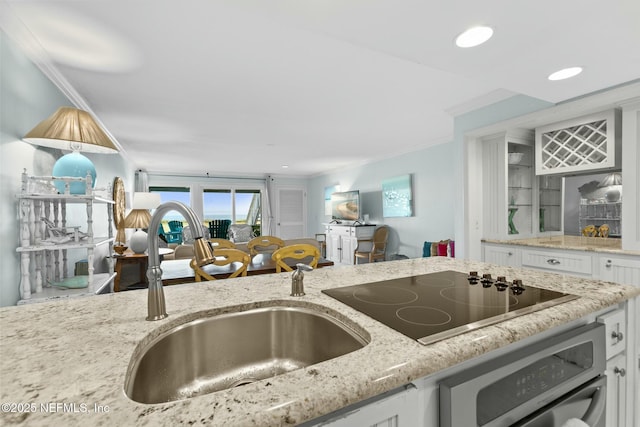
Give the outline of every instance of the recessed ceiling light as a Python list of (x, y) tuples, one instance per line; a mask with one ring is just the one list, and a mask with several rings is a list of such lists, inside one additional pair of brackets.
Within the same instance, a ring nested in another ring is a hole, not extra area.
[(489, 27), (485, 26), (476, 26), (478, 27), (473, 27), (467, 30), (461, 34), (456, 38), (456, 45), (459, 47), (464, 48), (477, 46), (485, 42), (491, 38), (493, 34), (493, 29)]
[(547, 79), (554, 81), (561, 80), (573, 77), (581, 73), (583, 69), (580, 67), (570, 67), (555, 72), (549, 75)]
[(285, 169), (289, 167), (288, 165), (282, 165), (282, 168)]

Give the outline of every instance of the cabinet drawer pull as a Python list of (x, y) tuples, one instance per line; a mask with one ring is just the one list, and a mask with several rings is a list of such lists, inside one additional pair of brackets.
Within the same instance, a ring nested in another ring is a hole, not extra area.
[(514, 254), (512, 252), (508, 252), (507, 254), (508, 256), (512, 256)]
[(626, 370), (623, 368), (614, 367), (613, 371), (615, 371), (613, 372), (621, 377), (624, 377), (626, 374)]
[(622, 332), (618, 332), (614, 331), (611, 335), (612, 338), (617, 339), (618, 342), (623, 340), (624, 336)]
[(611, 261), (610, 259), (606, 261), (605, 267), (607, 268), (611, 268), (612, 266), (612, 259)]
[(547, 263), (552, 265), (556, 265), (560, 264), (560, 261), (556, 259), (555, 259), (551, 258), (553, 259), (549, 259), (548, 258)]

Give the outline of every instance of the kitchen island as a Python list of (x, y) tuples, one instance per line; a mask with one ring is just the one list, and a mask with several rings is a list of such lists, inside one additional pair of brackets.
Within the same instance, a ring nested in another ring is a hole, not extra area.
[[(2, 403), (14, 403), (13, 411), (3, 411), (0, 420), (3, 425), (23, 423), (30, 426), (73, 425), (232, 425), (263, 426), (299, 424), (438, 373), (451, 367), (602, 311), (639, 295), (640, 288), (553, 274), (446, 258), (423, 258), (353, 266), (324, 268), (305, 274), (305, 297), (290, 297), (291, 273), (283, 273), (176, 286), (165, 288), (168, 318), (154, 322), (145, 321), (147, 310), (147, 291), (143, 290), (0, 309), (0, 374)], [(126, 396), (123, 389), (130, 359), (150, 340), (173, 327), (197, 318), (228, 312), (230, 307), (246, 309), (276, 305), (292, 305), (324, 310), (371, 339), (364, 348), (331, 360), (254, 383), (185, 400), (151, 405), (136, 403)], [(427, 345), (422, 345), (326, 295), (321, 290), (446, 270), (489, 272), (511, 278), (521, 277), (526, 284), (576, 295), (578, 299)]]

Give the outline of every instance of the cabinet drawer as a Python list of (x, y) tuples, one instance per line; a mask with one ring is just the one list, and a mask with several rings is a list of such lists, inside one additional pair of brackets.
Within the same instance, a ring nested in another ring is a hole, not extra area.
[(347, 236), (347, 237), (351, 236), (351, 231), (352, 227), (346, 226), (328, 226), (327, 229), (327, 233), (329, 234), (341, 236)]
[(606, 358), (609, 359), (625, 349), (627, 337), (625, 311), (622, 309), (618, 309), (600, 316), (596, 320), (605, 325), (606, 347)]
[(566, 252), (545, 251), (539, 250), (523, 249), (521, 256), (523, 266), (538, 268), (559, 272), (563, 272), (585, 276), (592, 276), (592, 256), (583, 254)]

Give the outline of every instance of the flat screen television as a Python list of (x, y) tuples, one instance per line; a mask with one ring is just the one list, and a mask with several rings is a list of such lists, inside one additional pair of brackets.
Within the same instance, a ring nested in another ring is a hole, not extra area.
[(331, 195), (332, 215), (332, 220), (343, 220), (354, 221), (360, 219), (360, 203), (359, 190), (352, 190), (354, 191), (339, 192), (335, 192)]

